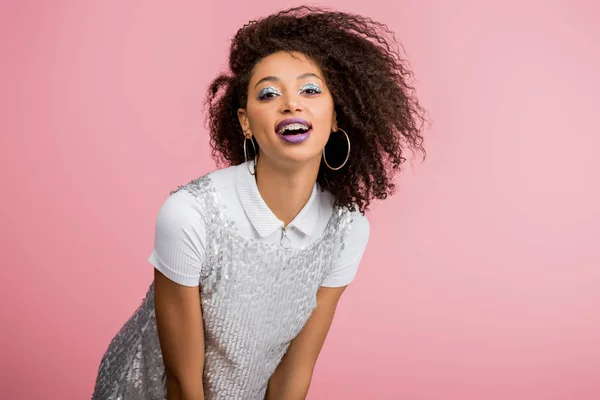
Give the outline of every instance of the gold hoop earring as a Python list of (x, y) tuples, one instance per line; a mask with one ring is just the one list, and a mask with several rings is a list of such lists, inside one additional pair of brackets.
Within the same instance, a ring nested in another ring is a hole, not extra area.
[(244, 141), (243, 145), (245, 162), (248, 169), (251, 175), (255, 175), (256, 174), (256, 170), (257, 160), (258, 155), (256, 147), (252, 138), (249, 139), (252, 145), (254, 152), (254, 166), (253, 170), (250, 169), (249, 162), (248, 163), (246, 144), (248, 137), (244, 136)]
[(338, 167), (331, 167), (327, 161), (326, 158), (325, 152), (325, 148), (324, 147), (322, 153), (323, 155), (323, 159), (327, 167), (331, 169), (332, 170), (338, 170), (344, 167), (348, 160), (350, 155), (351, 144), (350, 141), (349, 136), (343, 129), (339, 128), (337, 129), (341, 131), (345, 134), (347, 140), (348, 146), (347, 154), (345, 159), (343, 163)]

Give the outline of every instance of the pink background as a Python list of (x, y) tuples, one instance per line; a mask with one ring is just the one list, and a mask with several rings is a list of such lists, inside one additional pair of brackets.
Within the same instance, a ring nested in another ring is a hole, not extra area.
[[(593, 1), (338, 1), (323, 3), (366, 14), (389, 25), (403, 42), (417, 76), (420, 96), (434, 123), (428, 137), (429, 159), (406, 170), (397, 195), (371, 211), (372, 237), (357, 279), (344, 298), (314, 377), (309, 399), (497, 400), (600, 399), (600, 171), (599, 76), (600, 7)], [(275, 1), (229, 2), (217, 1), (27, 1), (0, 2), (0, 175), (2, 191), (0, 226), (2, 278), (0, 282), (0, 399), (82, 399), (90, 397), (98, 364), (108, 342), (140, 302), (153, 276), (147, 256), (151, 254), (155, 213), (172, 188), (213, 169), (201, 106), (207, 82), (224, 67), (229, 38), (248, 20), (293, 4)]]

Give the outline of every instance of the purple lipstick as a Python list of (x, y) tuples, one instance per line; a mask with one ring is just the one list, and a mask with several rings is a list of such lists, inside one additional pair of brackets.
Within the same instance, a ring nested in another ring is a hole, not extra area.
[(290, 143), (299, 143), (303, 142), (308, 139), (312, 131), (312, 125), (307, 121), (303, 119), (297, 118), (288, 118), (278, 123), (275, 129), (276, 134), (284, 141)]

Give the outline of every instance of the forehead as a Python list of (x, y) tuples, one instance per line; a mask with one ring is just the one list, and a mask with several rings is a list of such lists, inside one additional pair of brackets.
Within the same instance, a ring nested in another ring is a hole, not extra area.
[(300, 75), (306, 73), (313, 73), (322, 76), (320, 69), (316, 63), (302, 53), (296, 52), (276, 52), (264, 58), (257, 63), (254, 69), (251, 79), (251, 83), (259, 80), (267, 76), (273, 76), (283, 80), (294, 80)]

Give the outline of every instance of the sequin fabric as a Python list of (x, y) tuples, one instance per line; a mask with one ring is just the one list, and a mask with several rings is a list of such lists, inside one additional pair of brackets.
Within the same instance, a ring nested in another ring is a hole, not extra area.
[[(217, 194), (208, 175), (179, 187), (171, 194), (183, 189), (194, 195), (204, 211), (208, 241), (206, 246), (200, 286), (205, 335), (205, 363), (203, 381), (206, 400), (245, 400), (264, 399), (269, 379), (285, 353), (290, 343), (302, 329), (316, 306), (316, 294), (327, 273), (343, 249), (345, 239), (352, 225), (351, 214), (345, 209), (336, 207), (321, 237), (307, 247), (300, 249), (286, 249), (277, 244), (263, 242), (241, 236), (225, 215)], [(162, 400), (166, 398), (164, 368), (157, 334), (154, 307), (154, 285), (152, 284), (139, 308), (113, 339), (101, 361), (92, 400)]]

